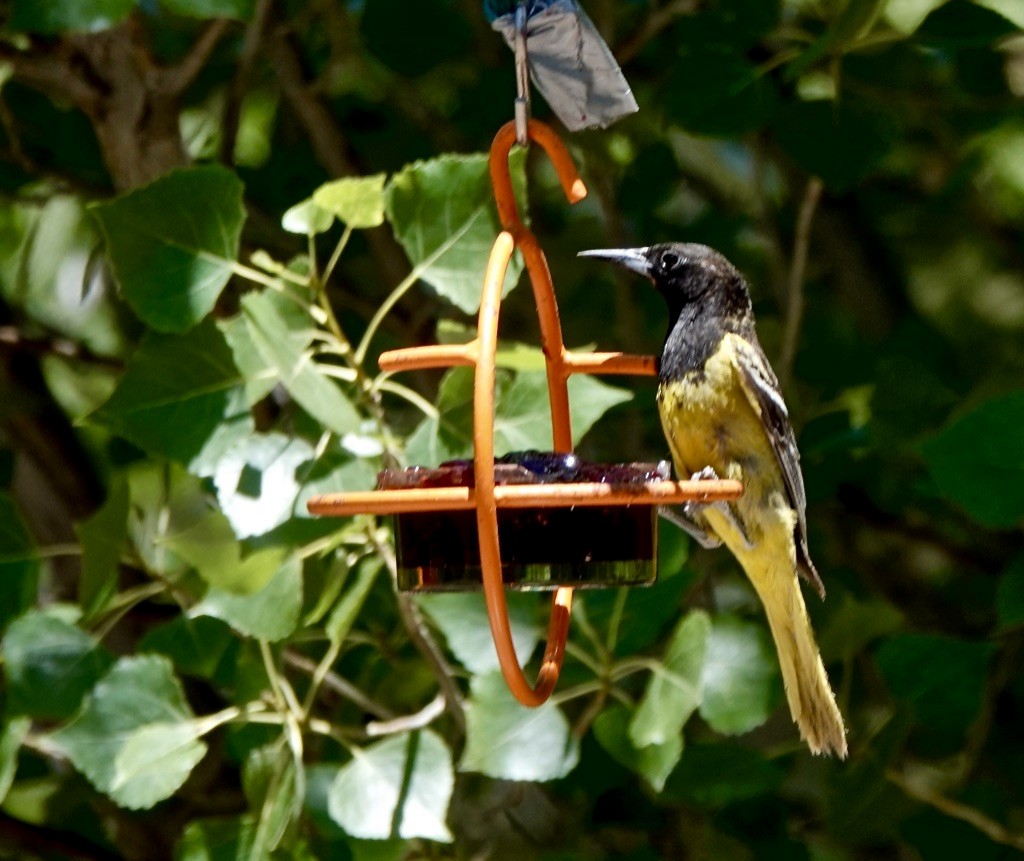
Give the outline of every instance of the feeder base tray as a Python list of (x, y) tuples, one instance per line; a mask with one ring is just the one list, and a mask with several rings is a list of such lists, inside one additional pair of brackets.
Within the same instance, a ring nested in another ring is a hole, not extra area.
[[(579, 588), (647, 585), (655, 580), (656, 528), (653, 508), (647, 505), (630, 508), (525, 509), (498, 511), (499, 538), (502, 549), (502, 579), (508, 587), (527, 590), (552, 589), (565, 585)], [(465, 591), (481, 588), (481, 573), (475, 514), (471, 512), (433, 512), (395, 515), (399, 588), (408, 591), (436, 590)]]
[[(503, 581), (508, 587), (525, 590), (553, 589), (562, 586), (602, 588), (652, 584), (656, 575), (656, 513), (651, 505), (591, 506), (500, 509), (497, 514)], [(399, 589), (406, 591), (468, 591), (482, 588), (476, 516), (472, 511), (423, 511), (395, 515)], [(568, 454), (527, 451), (504, 456), (495, 467), (497, 485), (593, 482), (633, 488), (668, 477), (668, 464), (591, 464)], [(472, 462), (454, 460), (434, 469), (415, 468), (382, 472), (377, 483), (380, 489), (431, 488), (473, 486)]]

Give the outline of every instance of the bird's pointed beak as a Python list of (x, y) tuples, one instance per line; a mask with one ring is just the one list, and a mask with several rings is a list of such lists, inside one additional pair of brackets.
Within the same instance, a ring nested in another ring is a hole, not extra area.
[(599, 249), (580, 251), (577, 256), (603, 259), (611, 261), (644, 277), (651, 278), (651, 263), (648, 257), (648, 247), (617, 249)]

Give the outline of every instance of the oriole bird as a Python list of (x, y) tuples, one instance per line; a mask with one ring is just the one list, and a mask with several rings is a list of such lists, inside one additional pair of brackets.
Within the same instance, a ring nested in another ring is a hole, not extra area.
[(737, 479), (745, 485), (743, 495), (734, 502), (684, 506), (683, 515), (670, 517), (708, 548), (724, 543), (741, 564), (763, 604), (776, 646), (789, 707), (801, 734), (814, 754), (848, 755), (844, 725), (819, 654), (798, 581), (799, 573), (824, 597), (824, 587), (809, 555), (805, 514), (806, 497), (794, 435), (776, 377), (757, 338), (748, 287), (740, 272), (720, 253), (704, 245), (675, 243), (640, 248), (585, 251), (579, 255), (607, 259), (650, 279), (669, 305), (669, 325), (660, 360), (657, 399), (661, 420), (678, 476)]

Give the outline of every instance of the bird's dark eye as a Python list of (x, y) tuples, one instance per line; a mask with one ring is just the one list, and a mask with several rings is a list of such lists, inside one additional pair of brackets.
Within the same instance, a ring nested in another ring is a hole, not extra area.
[(673, 252), (669, 251), (663, 254), (661, 258), (661, 268), (666, 271), (673, 269), (679, 265), (680, 259), (678, 255)]

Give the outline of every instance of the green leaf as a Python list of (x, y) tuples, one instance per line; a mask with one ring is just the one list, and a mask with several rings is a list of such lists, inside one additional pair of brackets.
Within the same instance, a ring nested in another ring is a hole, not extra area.
[(876, 655), (877, 663), (894, 697), (911, 703), (919, 720), (930, 730), (954, 734), (963, 733), (980, 710), (990, 663), (995, 651), (993, 644), (933, 635), (904, 633), (895, 635), (882, 643)]
[(18, 753), (31, 727), (31, 720), (25, 716), (7, 720), (0, 736), (0, 804), (4, 801), (14, 781), (18, 763)]
[(301, 810), (303, 789), (297, 777), (294, 755), (284, 743), (275, 743), (256, 749), (250, 754), (243, 767), (242, 784), (250, 809), (258, 814), (258, 823), (250, 853), (253, 858), (262, 858), (278, 847), (289, 827)]
[(6, 627), (8, 622), (35, 604), (39, 566), (34, 545), (15, 502), (9, 494), (0, 491), (0, 632)]
[[(531, 449), (548, 450), (551, 446), (551, 419), (545, 375), (540, 373), (498, 373), (495, 390), (495, 454)], [(407, 456), (411, 463), (436, 464), (446, 460), (472, 456), (472, 438), (473, 370), (466, 368), (456, 368), (447, 372), (442, 380), (437, 402), (440, 418), (425, 418), (407, 442)], [(632, 398), (631, 392), (609, 386), (594, 377), (577, 375), (569, 379), (570, 412), (575, 445), (608, 409)]]
[(354, 581), (349, 584), (341, 598), (330, 614), (325, 625), (325, 632), (333, 644), (344, 641), (352, 627), (383, 565), (383, 561), (377, 556), (363, 558), (358, 565)]
[[(391, 179), (386, 192), (386, 213), (397, 238), (422, 279), (464, 312), (475, 313), (479, 307), (484, 276), (491, 247), (501, 228), (493, 201), (486, 154), (467, 156), (446, 155), (408, 165)], [(524, 159), (520, 156), (513, 161), (513, 181), (521, 206), (525, 199)], [(506, 292), (515, 284), (523, 267), (517, 255), (510, 262), (505, 286)]]
[(236, 575), (241, 562), (241, 548), (228, 520), (221, 512), (211, 508), (195, 512), (195, 516), (178, 525), (161, 540), (161, 544), (169, 548), (195, 568), (210, 584), (232, 591), (241, 592), (258, 591), (268, 581), (272, 571), (260, 582), (253, 583)]
[(238, 249), (245, 214), (242, 200), (243, 186), (234, 173), (218, 165), (180, 169), (93, 209), (104, 235), (113, 272), (127, 301), (143, 321), (158, 331), (180, 333), (189, 329), (211, 312), (218, 297), (231, 276)]
[[(1002, 11), (1010, 5), (999, 2), (976, 3), (965, 0), (950, 0), (927, 17), (916, 33), (917, 39), (926, 45), (957, 49), (976, 47), (988, 48), (1000, 40), (1017, 32), (1019, 25), (1015, 25)], [(1019, 18), (1021, 13), (1017, 10), (1012, 17)]]
[[(241, 547), (236, 541), (233, 545), (234, 553), (230, 559), (204, 554), (200, 546), (184, 546), (177, 540), (168, 539), (168, 544), (191, 563), (200, 575), (211, 587), (238, 595), (253, 595), (265, 587), (284, 562), (287, 555), (287, 549), (279, 547), (262, 548), (242, 557), (240, 553)], [(217, 512), (211, 515), (217, 517)]]
[(847, 660), (852, 658), (874, 640), (899, 630), (904, 615), (891, 604), (881, 598), (858, 599), (848, 593), (844, 593), (838, 608), (822, 629), (818, 641), (821, 654), (826, 663), (836, 660)]
[(25, 714), (37, 719), (54, 720), (66, 718), (78, 710), (83, 698), (113, 662), (113, 658), (105, 648), (83, 631), (48, 611), (33, 610), (11, 623), (3, 642), (4, 661), (3, 666), (7, 689), (7, 711), (11, 715)]
[(757, 751), (724, 742), (688, 746), (682, 760), (669, 779), (662, 794), (662, 799), (717, 807), (765, 795), (774, 791), (786, 776), (783, 769)]
[(247, 861), (253, 859), (252, 850), (257, 824), (251, 815), (237, 818), (227, 819), (203, 819), (191, 821), (186, 825), (176, 848), (175, 857), (176, 861)]
[(449, 843), (453, 838), (445, 823), (445, 819), (454, 784), (450, 752), (441, 739), (430, 730), (393, 736), (363, 749), (353, 749), (353, 759), (339, 770), (329, 792), (328, 807), (331, 817), (351, 835), (362, 838), (383, 839), (396, 835), (405, 838), (419, 837)]
[(931, 12), (945, 4), (949, 0), (888, 0), (883, 12), (885, 18), (896, 30), (905, 35), (909, 35), (914, 32)]
[(804, 73), (810, 66), (828, 55), (838, 56), (855, 43), (858, 37), (870, 30), (888, 0), (847, 0), (826, 31), (816, 40), (797, 58), (787, 67), (787, 79), (794, 80)]
[(838, 102), (822, 100), (792, 103), (780, 112), (774, 124), (779, 143), (785, 152), (808, 174), (820, 177), (828, 189), (840, 194), (848, 190), (872, 172), (889, 151), (895, 138), (895, 126), (890, 116), (881, 113), (877, 105), (864, 105), (848, 98)]
[[(777, 108), (778, 97), (769, 77), (762, 74), (735, 45), (711, 44), (701, 42), (685, 45), (673, 63), (664, 98), (672, 119), (691, 132), (704, 135), (733, 135), (759, 128), (766, 124)], [(695, 80), (703, 81), (701, 86), (692, 86)]]
[(176, 792), (205, 752), (194, 718), (168, 659), (147, 655), (122, 658), (96, 685), (73, 722), (49, 736), (49, 743), (68, 757), (96, 788), (107, 794), (121, 806), (133, 809), (146, 809)]
[[(486, 673), (499, 669), (498, 659), (494, 646), (483, 596), (477, 593), (418, 595), (417, 602), (441, 630), (452, 652), (462, 665), (475, 674)], [(534, 594), (510, 592), (507, 596), (509, 622), (516, 651), (524, 660), (533, 653), (540, 639), (536, 598)]]
[(974, 519), (987, 526), (1007, 528), (1018, 525), (1024, 517), (1024, 435), (1018, 432), (1024, 421), (1024, 390), (988, 401), (954, 420), (920, 447), (934, 482), (942, 494), (965, 509)]
[[(146, 334), (112, 397), (88, 418), (155, 456), (188, 463), (199, 456), (207, 442), (234, 409), (232, 390), (241, 386), (243, 382), (222, 335), (212, 322), (204, 322), (185, 335)], [(241, 416), (251, 429), (251, 416)]]
[(84, 31), (91, 32), (108, 28), (127, 18), (135, 7), (137, 0), (79, 0), (69, 3), (64, 0), (12, 0), (9, 25), (11, 30), (21, 30), (46, 35), (56, 35), (66, 32)]
[(296, 629), (302, 605), (302, 576), (301, 563), (297, 556), (288, 556), (261, 591), (248, 595), (240, 595), (213, 587), (209, 589), (203, 599), (191, 611), (193, 616), (206, 615), (221, 619), (244, 635), (275, 642), (287, 637)]
[(139, 728), (129, 735), (116, 755), (113, 778), (106, 790), (120, 805), (134, 809), (146, 809), (173, 794), (185, 781), (193, 768), (205, 755), (207, 748), (198, 738), (199, 732), (194, 723), (153, 723)]
[(178, 15), (197, 18), (231, 18), (236, 20), (247, 21), (253, 14), (254, 0), (159, 0), (161, 6)]
[(997, 615), (1000, 628), (1007, 628), (1015, 626), (1024, 625), (1024, 555), (1018, 555), (1010, 564), (1001, 576), (997, 589), (996, 600)]
[(764, 723), (770, 715), (777, 693), (779, 672), (775, 652), (769, 636), (762, 626), (731, 616), (718, 616), (713, 619), (708, 639), (701, 681), (703, 698), (699, 708), (702, 718), (718, 732), (729, 735), (744, 733)]
[[(231, 350), (234, 362), (244, 380), (244, 390), (246, 402), (250, 407), (256, 404), (272, 392), (278, 381), (278, 374), (271, 364), (265, 360), (258, 350), (250, 335), (244, 316), (240, 314), (225, 320), (219, 320), (217, 324)], [(296, 304), (290, 302), (286, 305), (292, 307), (296, 315), (303, 314), (302, 309)], [(283, 310), (286, 303), (282, 303)]]
[(1024, 8), (1015, 0), (974, 0), (975, 4), (994, 12), (1013, 24), (1019, 29), (1024, 30)]
[(313, 360), (310, 347), (313, 331), (311, 320), (302, 328), (295, 328), (293, 319), (282, 316), (279, 312), (280, 299), (273, 299), (268, 292), (248, 294), (242, 302), (244, 316), (249, 334), (260, 355), (277, 373), (281, 382), (298, 404), (326, 428), (341, 435), (358, 430), (360, 423), (360, 416), (335, 383), (321, 373)]
[(593, 728), (595, 736), (600, 744), (617, 762), (645, 778), (655, 791), (660, 792), (683, 752), (683, 738), (681, 733), (670, 736), (663, 743), (646, 745), (640, 748), (634, 745), (629, 730), (633, 717), (633, 711), (620, 705), (602, 712), (594, 721)]
[(213, 475), (220, 507), (236, 535), (241, 538), (264, 534), (297, 514), (305, 517), (305, 511), (299, 508), (298, 502), (301, 486), (296, 474), (300, 467), (314, 458), (314, 448), (302, 438), (292, 438), (279, 433), (250, 434), (226, 452), (218, 464)]
[(74, 525), (82, 548), (82, 569), (78, 590), (78, 601), (87, 616), (103, 607), (117, 588), (120, 560), (127, 536), (129, 499), (127, 482), (121, 477), (113, 479), (106, 502), (91, 518)]
[(211, 617), (201, 616), (194, 618), (178, 615), (168, 623), (151, 628), (138, 644), (138, 652), (161, 654), (170, 659), (179, 673), (208, 679), (214, 677), (234, 638), (230, 629), (223, 621)]
[(564, 777), (573, 769), (579, 759), (579, 744), (571, 735), (568, 721), (556, 705), (549, 700), (538, 708), (528, 709), (517, 702), (509, 691), (500, 672), (474, 676), (471, 683), (471, 695), (466, 705), (466, 744), (459, 767), (459, 771), (476, 771), (502, 780), (546, 781)]
[(664, 746), (680, 734), (685, 723), (701, 703), (702, 697), (701, 685), (705, 654), (712, 626), (710, 618), (704, 611), (696, 610), (688, 614), (677, 626), (669, 642), (662, 664), (652, 672), (643, 696), (629, 726), (629, 737), (638, 749), (651, 745)]
[(356, 229), (377, 227), (384, 222), (385, 199), (384, 186), (386, 175), (381, 173), (372, 176), (343, 178), (323, 184), (314, 193), (312, 199), (316, 205), (332, 214), (349, 227)]
[(284, 214), (281, 221), (281, 225), (284, 230), (292, 233), (311, 236), (323, 233), (330, 229), (334, 221), (334, 215), (320, 206), (312, 199), (307, 199), (289, 208)]

